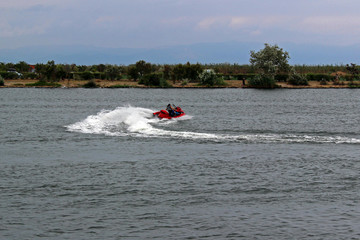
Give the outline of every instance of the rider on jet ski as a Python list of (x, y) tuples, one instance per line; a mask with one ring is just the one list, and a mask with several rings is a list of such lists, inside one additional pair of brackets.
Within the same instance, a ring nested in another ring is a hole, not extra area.
[(181, 113), (177, 112), (176, 108), (177, 110), (177, 107), (173, 104), (174, 107), (171, 106), (171, 104), (168, 104), (166, 109), (171, 117), (173, 117), (178, 115)]

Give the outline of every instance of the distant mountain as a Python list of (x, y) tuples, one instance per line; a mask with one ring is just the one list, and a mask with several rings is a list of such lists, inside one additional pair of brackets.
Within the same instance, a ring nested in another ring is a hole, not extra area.
[[(126, 65), (134, 63), (140, 60), (144, 60), (151, 63), (168, 64), (184, 63), (188, 62), (195, 63), (228, 63), (249, 64), (250, 49), (257, 51), (263, 48), (263, 43), (222, 42), (224, 43), (203, 43), (188, 45), (182, 45), (158, 48), (113, 48), (82, 46), (37, 46), (12, 49), (0, 49), (0, 62), (11, 62), (15, 63), (22, 61), (33, 64), (38, 63), (45, 63), (50, 60), (54, 60), (56, 63), (81, 64), (85, 65), (98, 64), (122, 64)], [(360, 58), (359, 52), (360, 46), (332, 46), (308, 44), (309, 45), (301, 44), (284, 43), (278, 45), (290, 53), (291, 58), (290, 64), (305, 64), (310, 65), (335, 64), (360, 63)]]

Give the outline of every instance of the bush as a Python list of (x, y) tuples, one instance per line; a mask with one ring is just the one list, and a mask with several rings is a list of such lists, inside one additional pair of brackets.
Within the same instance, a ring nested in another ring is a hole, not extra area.
[(289, 78), (289, 74), (276, 74), (275, 76), (275, 80), (281, 82), (286, 82)]
[(233, 75), (237, 80), (250, 79), (255, 78), (256, 74), (235, 74), (237, 75)]
[(305, 85), (305, 86), (309, 85), (307, 78), (303, 75), (295, 72), (293, 73), (292, 73), (290, 77), (288, 82), (292, 85), (297, 85), (295, 86), (301, 85)]
[(23, 75), (23, 79), (35, 79), (39, 76), (35, 73), (24, 73)]
[(4, 86), (5, 85), (3, 77), (0, 75), (0, 86)]
[(330, 75), (326, 74), (322, 74), (309, 73), (305, 75), (307, 76), (306, 77), (308, 81), (319, 81), (319, 82), (324, 79), (324, 80), (329, 81), (333, 79), (334, 78)]
[(199, 76), (201, 86), (202, 85), (210, 86), (219, 85), (225, 85), (225, 83), (222, 77), (218, 77), (216, 73), (211, 69), (206, 69), (208, 70), (204, 70)]
[(99, 86), (95, 83), (96, 82), (92, 80), (83, 85), (84, 88), (96, 88)]
[(258, 74), (260, 75), (256, 75), (255, 78), (250, 79), (248, 83), (249, 88), (250, 87), (259, 88), (274, 88), (278, 87), (275, 82), (275, 80), (273, 76), (272, 75), (264, 74)]
[(102, 72), (94, 72), (93, 74), (95, 79), (99, 79), (104, 80), (106, 79), (106, 74)]
[(169, 83), (163, 78), (163, 74), (161, 73), (152, 73), (148, 74), (145, 74), (139, 82), (139, 84), (143, 84), (147, 86), (164, 87), (170, 87)]
[(93, 73), (89, 71), (87, 71), (79, 73), (81, 78), (84, 80), (90, 80), (94, 79), (94, 75)]
[(21, 77), (16, 73), (14, 72), (10, 72), (2, 71), (1, 73), (0, 71), (0, 75), (5, 79), (11, 79), (9, 80), (13, 79), (17, 79)]

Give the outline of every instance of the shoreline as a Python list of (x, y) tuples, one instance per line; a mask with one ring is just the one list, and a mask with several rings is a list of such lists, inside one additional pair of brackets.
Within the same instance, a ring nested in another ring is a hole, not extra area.
[[(89, 81), (87, 80), (67, 80), (67, 79), (56, 82), (61, 85), (60, 87), (46, 86), (27, 86), (27, 84), (32, 84), (38, 82), (38, 79), (17, 79), (13, 80), (4, 80), (4, 86), (1, 86), (0, 88), (83, 88), (83, 85)], [(340, 89), (351, 88), (346, 80), (343, 85), (336, 85), (329, 81), (326, 85), (322, 85), (317, 81), (309, 81), (309, 86), (297, 86), (291, 85), (285, 82), (277, 82), (279, 89), (328, 89), (332, 88), (336, 89)], [(102, 80), (96, 79), (95, 82), (99, 88), (159, 88), (138, 84), (138, 82), (125, 79), (123, 80)], [(199, 89), (204, 88), (251, 88), (243, 85), (243, 80), (225, 80), (226, 84), (225, 86), (199, 86), (198, 83), (189, 83), (183, 86), (181, 81), (174, 82), (170, 81), (169, 82), (172, 86), (168, 88), (195, 88)]]

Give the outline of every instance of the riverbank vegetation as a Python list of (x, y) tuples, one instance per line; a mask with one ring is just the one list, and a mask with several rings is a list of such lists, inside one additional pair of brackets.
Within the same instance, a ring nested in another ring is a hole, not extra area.
[(141, 60), (133, 64), (127, 65), (100, 64), (94, 65), (59, 64), (52, 61), (31, 65), (23, 61), (16, 63), (0, 63), (0, 86), (7, 87), (115, 87), (215, 87), (246, 87), (265, 88), (288, 87), (303, 87), (310, 86), (335, 87), (348, 87), (355, 88), (360, 86), (359, 68), (356, 64), (338, 65), (290, 65), (288, 61), (290, 57), (288, 53), (276, 45), (265, 44), (264, 48), (257, 52), (250, 50), (250, 64), (232, 64), (228, 63), (206, 64), (194, 63), (178, 64), (154, 64)]

